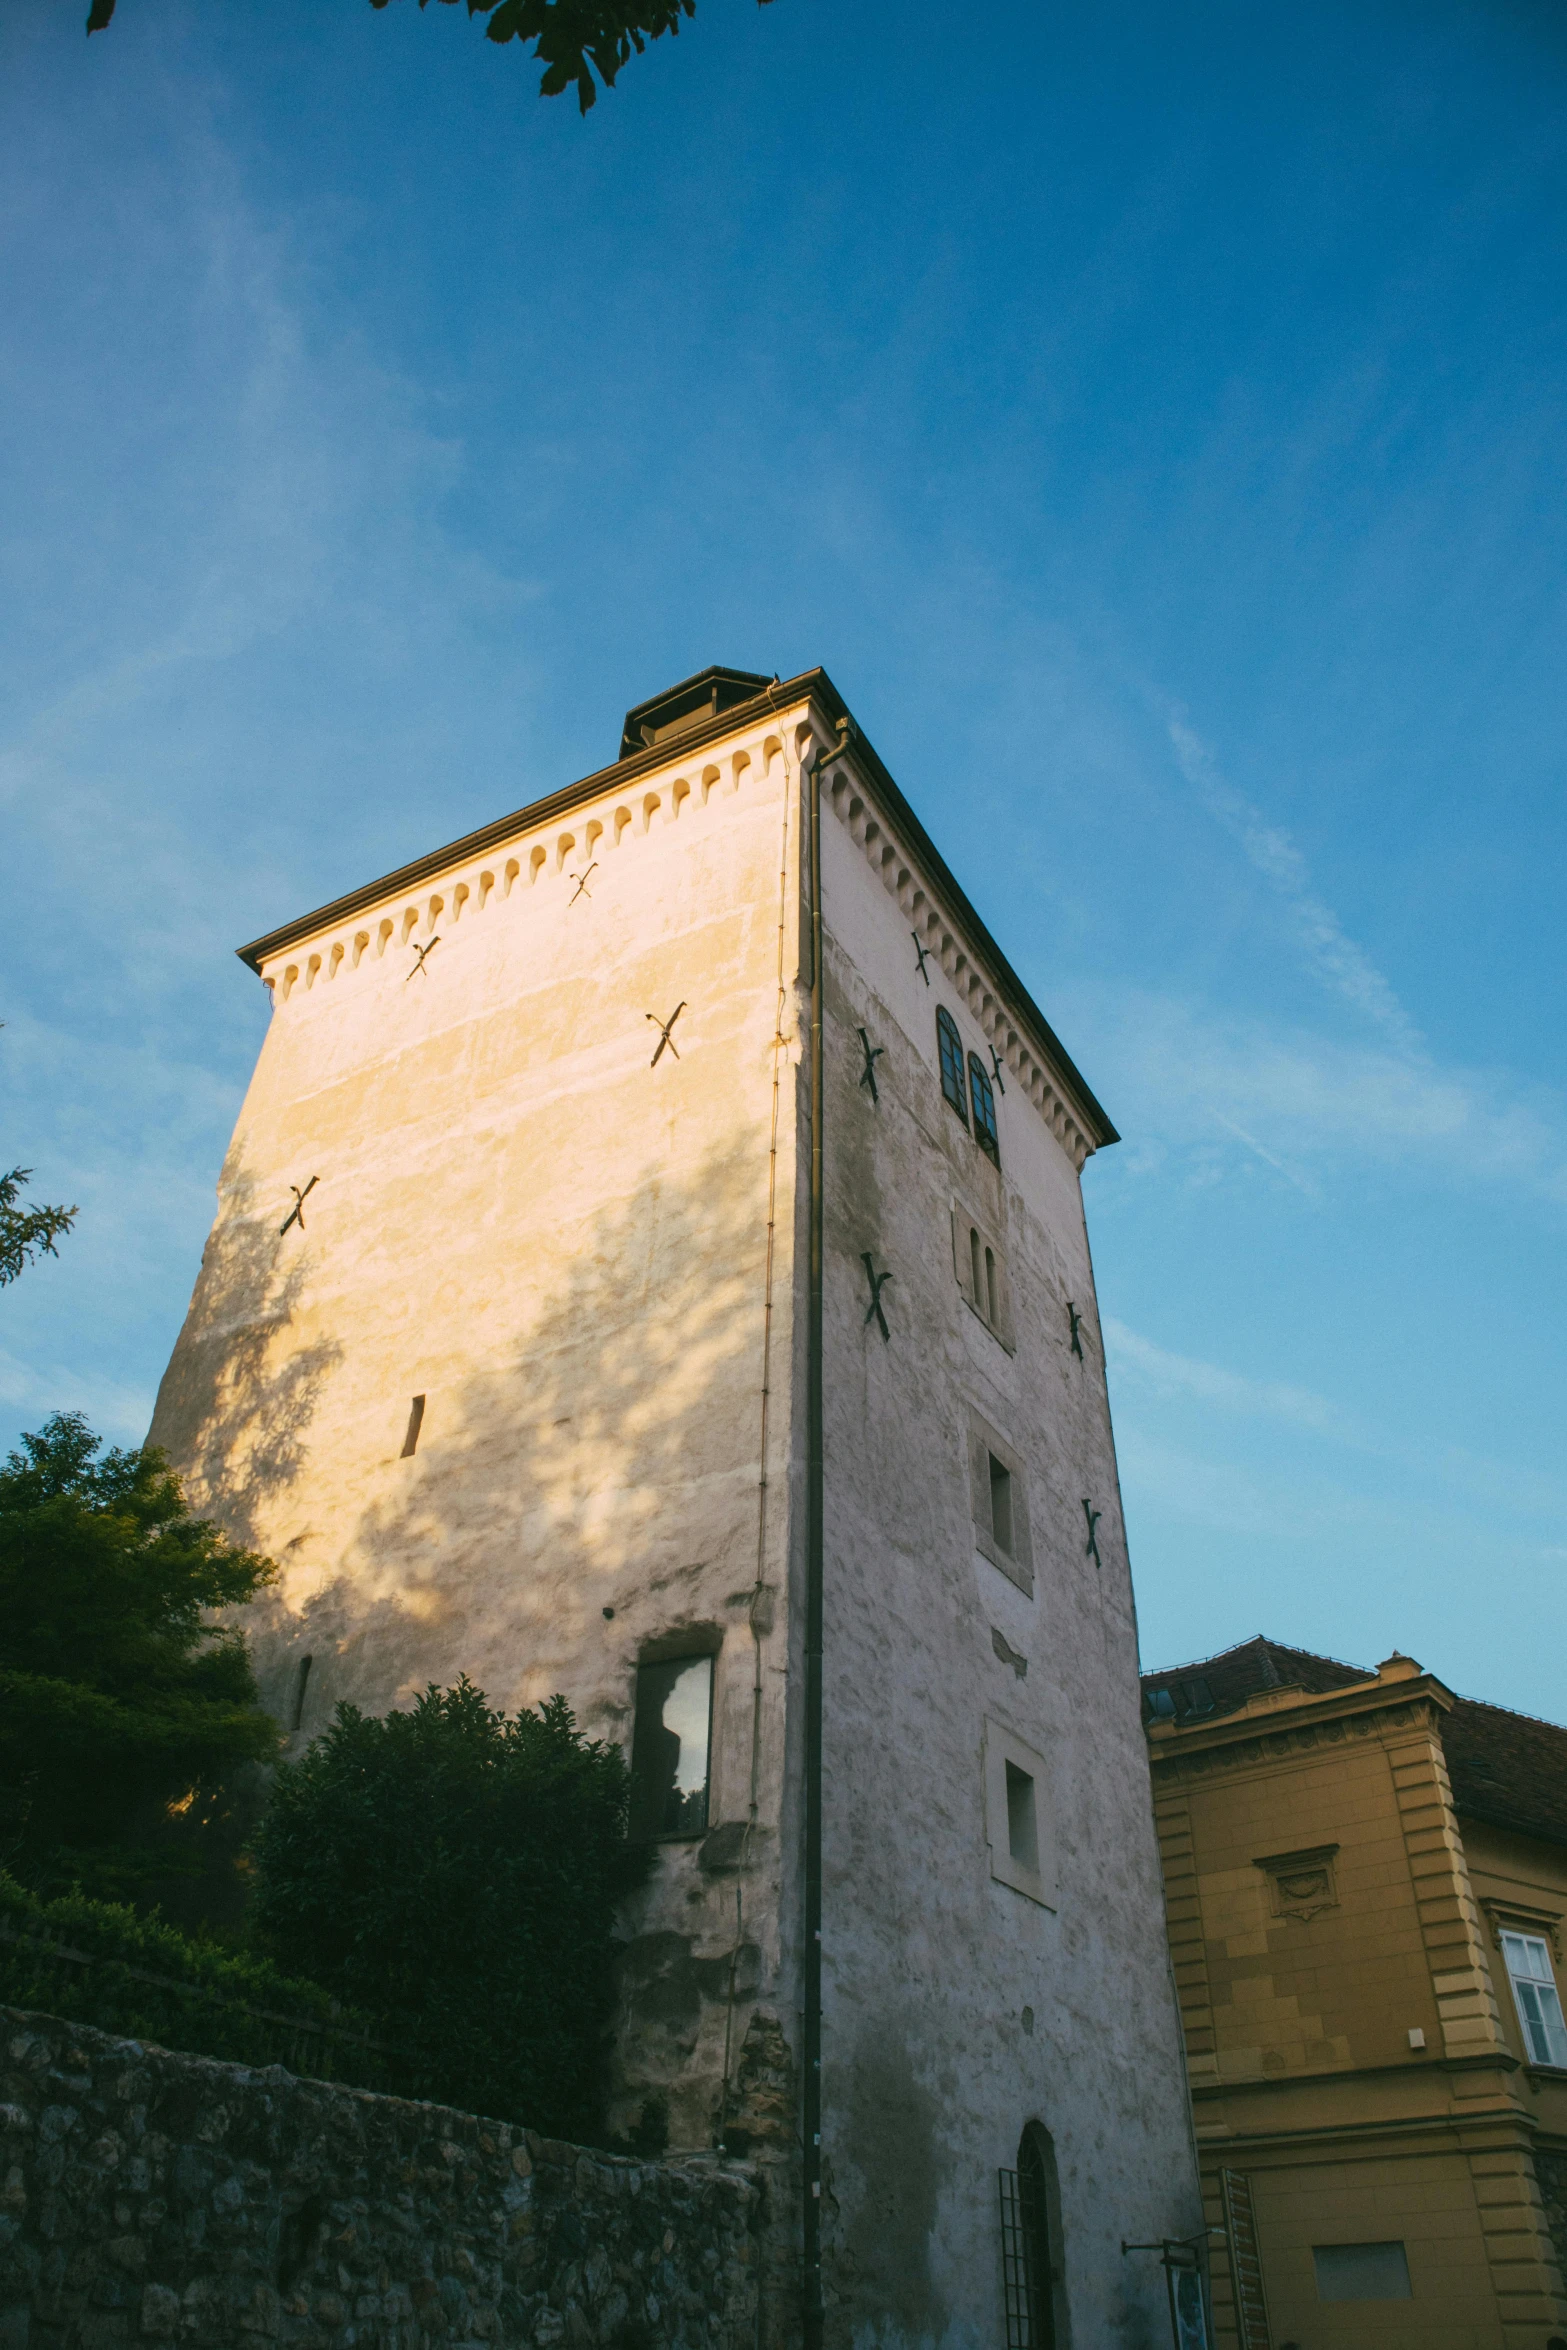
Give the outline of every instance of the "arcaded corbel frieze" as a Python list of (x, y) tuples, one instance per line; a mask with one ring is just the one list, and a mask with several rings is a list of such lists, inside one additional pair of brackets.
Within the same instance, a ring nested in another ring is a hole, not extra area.
[[(1010, 1077), (1026, 1095), (1080, 1172), (1095, 1146), (1010, 1014), (1004, 997), (923, 881), (914, 860), (901, 843), (857, 770), (846, 760), (830, 769), (823, 796), (908, 920), (912, 931), (939, 963), (976, 1025), (994, 1048)], [(813, 740), (829, 753), (835, 745), (806, 725), (799, 730), (798, 753), (807, 754)]]
[(636, 779), (626, 791), (602, 796), (547, 826), (521, 828), (514, 839), (489, 848), (482, 860), (456, 863), (449, 873), (425, 878), (416, 889), (360, 911), (348, 923), (269, 958), (260, 972), (277, 1008), (331, 983), (390, 968), (406, 978), (407, 959), (390, 950), (421, 945), (451, 934), (500, 907), (522, 908), (534, 890), (572, 892), (594, 865), (710, 805), (784, 780), (784, 728), (777, 722), (753, 728), (715, 751), (711, 745), (697, 758)]

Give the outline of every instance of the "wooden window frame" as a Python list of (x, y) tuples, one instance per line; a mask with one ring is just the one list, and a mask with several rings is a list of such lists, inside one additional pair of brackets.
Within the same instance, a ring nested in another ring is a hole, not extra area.
[(960, 1032), (953, 1016), (945, 1006), (939, 1006), (935, 1015), (942, 1094), (967, 1130), (969, 1126), (967, 1091), (964, 1073), (964, 1049)]

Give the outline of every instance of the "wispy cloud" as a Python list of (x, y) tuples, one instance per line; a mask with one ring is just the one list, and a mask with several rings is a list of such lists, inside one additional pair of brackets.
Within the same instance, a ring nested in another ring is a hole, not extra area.
[(54, 1411), (82, 1410), (95, 1431), (111, 1443), (136, 1444), (143, 1440), (150, 1420), (154, 1398), (152, 1390), (49, 1361), (24, 1361), (0, 1347), (0, 1403), (14, 1421), (34, 1431)]
[[(1159, 1345), (1111, 1314), (1103, 1318), (1109, 1366), (1117, 1393), (1118, 1448), (1136, 1475), (1182, 1511), (1214, 1506), (1219, 1495), (1238, 1526), (1252, 1531), (1266, 1517), (1275, 1535), (1297, 1535), (1300, 1494), (1309, 1488), (1314, 1522), (1329, 1523), (1357, 1515), (1363, 1523), (1367, 1504), (1363, 1481), (1341, 1482), (1330, 1461), (1333, 1449), (1396, 1471), (1410, 1483), (1382, 1496), (1388, 1527), (1407, 1537), (1412, 1515), (1451, 1528), (1455, 1510), (1494, 1542), (1497, 1510), (1506, 1511), (1507, 1541), (1524, 1542), (1539, 1559), (1558, 1555), (1560, 1527), (1567, 1522), (1567, 1480), (1458, 1446), (1407, 1442), (1350, 1413), (1327, 1397), (1288, 1382), (1264, 1380)], [(1154, 1427), (1149, 1405), (1194, 1405), (1201, 1414), (1261, 1421), (1323, 1440), (1313, 1469), (1275, 1463), (1271, 1472), (1234, 1470), (1215, 1440), (1197, 1449)]]
[[(1511, 1072), (1441, 1067), (1430, 1059), (1232, 1012), (1149, 988), (1122, 986), (1061, 992), (1072, 1032), (1088, 1065), (1109, 1070), (1102, 1083), (1140, 1142), (1202, 1158), (1224, 1130), (1308, 1197), (1317, 1190), (1317, 1169), (1332, 1163), (1404, 1169), (1426, 1180), (1507, 1185), (1557, 1205), (1567, 1205), (1567, 1103), (1549, 1087), (1523, 1085)], [(1144, 1149), (1143, 1161), (1151, 1170), (1166, 1162)]]
[[(8, 944), (0, 1070), (11, 1156), (37, 1167), (40, 1196), (79, 1204), (79, 1225), (54, 1262), (6, 1293), (0, 1404), (13, 1425), (77, 1404), (116, 1440), (142, 1435), (212, 1213), (211, 1188), (260, 1032), (260, 994), (230, 960), (233, 944), (281, 912), (331, 895), (323, 879), (386, 868), (407, 836), (439, 839), (450, 812), (433, 801), (450, 765), (480, 768), (528, 690), (529, 650), (517, 637), (532, 592), (448, 528), (447, 499), (466, 462), (461, 442), (428, 427), (428, 397), (373, 354), (320, 300), (305, 239), (248, 199), (232, 162), (197, 123), (170, 124), (149, 186), (109, 208), (91, 261), (94, 368), (86, 374), (54, 306), (41, 307), (37, 335), (14, 331), (3, 354), (9, 393), (28, 430), (0, 458), (12, 534), (0, 553), (0, 595), (15, 581), (0, 658), (0, 808), (28, 902)], [(73, 391), (79, 412), (59, 424), (56, 383)], [(0, 162), (0, 196), (16, 193), (15, 155)], [(15, 212), (0, 252), (16, 271)], [(493, 690), (503, 660), (511, 699)]]
[(1306, 860), (1285, 829), (1274, 824), (1222, 775), (1213, 753), (1179, 712), (1167, 717), (1168, 734), (1181, 771), (1211, 813), (1237, 838), (1253, 868), (1268, 881), (1288, 908), (1302, 949), (1321, 980), (1407, 1052), (1420, 1047), (1419, 1034), (1389, 983), (1360, 946), (1347, 935), (1337, 914), (1316, 894)]
[(1128, 1366), (1148, 1389), (1165, 1396), (1181, 1396), (1230, 1412), (1285, 1421), (1323, 1433), (1339, 1432), (1342, 1424), (1338, 1409), (1326, 1399), (1285, 1383), (1256, 1381), (1222, 1367), (1162, 1348), (1113, 1316), (1105, 1316), (1103, 1326), (1116, 1371)]

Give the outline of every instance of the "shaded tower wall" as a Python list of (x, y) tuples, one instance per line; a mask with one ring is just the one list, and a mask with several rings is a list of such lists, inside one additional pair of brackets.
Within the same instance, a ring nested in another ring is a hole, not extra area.
[[(797, 1045), (779, 1039), (779, 986), (794, 982), (797, 800), (778, 732), (755, 729), (586, 801), (548, 829), (529, 830), (295, 942), (263, 964), (275, 1011), (221, 1177), (217, 1218), (150, 1431), (184, 1474), (193, 1504), (281, 1563), (281, 1581), (246, 1614), (264, 1699), (300, 1751), (343, 1698), (380, 1713), (464, 1672), (508, 1711), (563, 1690), (587, 1731), (629, 1742), (635, 1666), (651, 1643), (716, 1649), (710, 1837), (667, 1847), (630, 1923), (613, 2121), (628, 2124), (652, 2091), (668, 2095), (675, 2146), (708, 2145), (743, 2056), (754, 2096), (777, 2105), (784, 1851), (778, 1832), (784, 1764)], [(770, 1174), (776, 1194), (769, 1505), (759, 1547), (762, 1360)], [(754, 1772), (765, 1802), (743, 1854)], [(684, 1003), (656, 1066), (659, 1025)]]
[[(846, 761), (824, 794), (825, 1053), (824, 2216), (828, 2342), (1005, 2341), (997, 2171), (1015, 2167), (1026, 2124), (1048, 2132), (1059, 2184), (1060, 2338), (1098, 2346), (1169, 2338), (1158, 2258), (1121, 2256), (1121, 2241), (1189, 2235), (1202, 2224), (1167, 1956), (1138, 1691), (1135, 1621), (1079, 1176), (1089, 1140), (1058, 1093), (1043, 1098), (981, 950), (938, 920), (909, 847)], [(943, 1005), (992, 1078), (1001, 1152), (997, 1169), (942, 1095), (935, 1015)], [(1033, 1780), (1036, 1869), (1013, 1859), (1007, 1813), (1008, 1771)], [(1010, 1528), (993, 1516), (992, 1461), (1003, 1471)], [(867, 1255), (880, 1274), (888, 1336), (875, 1320)], [(921, 975), (912, 927), (933, 949)], [(1099, 1514), (1090, 1555), (1083, 1499)]]
[[(666, 2094), (677, 2148), (730, 2140), (768, 2163), (767, 2342), (797, 2324), (801, 1841), (806, 1154), (800, 757), (836, 700), (818, 672), (777, 695), (778, 715), (603, 776), (420, 869), (420, 883), (295, 934), (262, 964), (277, 1009), (221, 1180), (219, 1214), (153, 1424), (200, 1506), (282, 1563), (280, 1586), (251, 1616), (264, 1695), (298, 1748), (345, 1698), (380, 1712), (464, 1671), (508, 1709), (562, 1689), (588, 1730), (629, 1742), (636, 1663), (653, 1651), (704, 1644), (716, 1654), (711, 1833), (666, 1847), (628, 1925), (612, 2121), (626, 2127), (652, 2091)], [(1078, 1174), (1101, 1119), (992, 971), (955, 888), (898, 848), (896, 790), (877, 816), (849, 764), (833, 770), (823, 815), (826, 955), (824, 2226), (831, 2340), (1003, 2339), (997, 2181), (1029, 2123), (1048, 2133), (1059, 2184), (1063, 2312), (1080, 2344), (1160, 2338), (1158, 2270), (1121, 2259), (1119, 2240), (1188, 2233), (1199, 2224), (1137, 1709), (1135, 1634)], [(968, 1051), (1000, 1052), (998, 1172), (942, 1100), (934, 1030), (945, 1003)], [(1036, 1865), (1019, 1869), (1005, 1820), (1009, 1768), (1036, 1780)], [(769, 1198), (774, 1205), (769, 1440), (761, 1443)], [(1014, 1524), (998, 1544), (987, 1462), (1010, 1478)], [(976, 1296), (968, 1231), (992, 1253), (997, 1292)], [(894, 1278), (869, 1322), (866, 1256)], [(669, 1051), (651, 1066), (659, 1026), (682, 1004)], [(931, 944), (927, 986), (909, 932)]]

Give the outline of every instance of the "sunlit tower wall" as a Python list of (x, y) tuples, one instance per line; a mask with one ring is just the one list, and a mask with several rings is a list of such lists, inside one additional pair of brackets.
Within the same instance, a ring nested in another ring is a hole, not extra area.
[(821, 670), (787, 681), (715, 669), (630, 712), (614, 765), (244, 948), (274, 1011), (219, 1184), (218, 1214), (152, 1424), (198, 1506), (280, 1563), (278, 1584), (246, 1615), (264, 1696), (297, 1753), (345, 1698), (380, 1713), (464, 1672), (508, 1711), (562, 1690), (585, 1728), (628, 1749), (636, 1831), (659, 1840), (654, 1877), (627, 1917), (609, 2119), (625, 2130), (662, 2102), (675, 2148), (724, 2147), (767, 2166), (766, 2340), (1141, 2343), (1168, 2335), (1158, 2261), (1119, 2250), (1200, 2226), (1138, 1715), (1136, 1633), (1079, 1176), (1114, 1131)]

